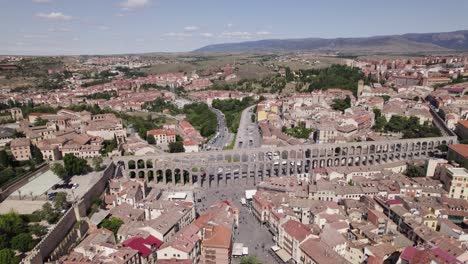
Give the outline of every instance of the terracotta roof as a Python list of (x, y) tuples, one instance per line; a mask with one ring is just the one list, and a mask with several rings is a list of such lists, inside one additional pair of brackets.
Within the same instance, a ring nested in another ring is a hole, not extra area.
[(285, 232), (289, 234), (289, 235), (293, 237), (300, 242), (306, 239), (308, 235), (312, 235), (312, 232), (303, 224), (297, 221), (293, 220), (288, 220), (287, 222), (281, 225)]
[(205, 229), (205, 237), (202, 243), (204, 247), (222, 248), (229, 249), (231, 244), (232, 239), (232, 235), (231, 231), (227, 228), (221, 225), (217, 225), (215, 226), (211, 226)]
[(13, 139), (10, 144), (10, 147), (19, 147), (30, 146), (31, 142), (28, 138), (15, 138), (17, 139)]
[(454, 145), (449, 145), (449, 149), (450, 149), (462, 156), (466, 158), (468, 157), (468, 145), (464, 144), (452, 144)]
[(336, 264), (345, 263), (349, 263), (341, 257), (331, 248), (323, 243), (320, 239), (310, 238), (302, 243), (300, 246), (301, 251), (312, 259), (316, 263), (332, 263)]
[(169, 135), (176, 135), (176, 134), (175, 130), (169, 129), (166, 130), (162, 129), (154, 129), (156, 130), (151, 130), (146, 133), (149, 135), (164, 135), (162, 134)]

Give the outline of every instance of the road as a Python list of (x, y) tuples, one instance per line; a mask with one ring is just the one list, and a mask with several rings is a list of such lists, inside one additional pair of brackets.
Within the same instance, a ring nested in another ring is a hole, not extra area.
[(237, 135), (236, 142), (234, 147), (235, 149), (246, 148), (255, 148), (260, 147), (262, 142), (260, 133), (256, 121), (252, 122), (251, 117), (255, 105), (247, 108), (242, 112), (241, 118)]
[(439, 115), (438, 116), (437, 110), (434, 106), (429, 103), (428, 102), (429, 109), (430, 107), (430, 112), (433, 118), (433, 124), (435, 124), (438, 128), (442, 134), (442, 136), (456, 136), (456, 134), (447, 127), (445, 123)]
[(210, 107), (210, 110), (215, 113), (217, 117), (218, 127), (216, 135), (211, 139), (209, 141), (206, 145), (205, 149), (208, 150), (221, 150), (226, 146), (230, 144), (234, 135), (228, 131), (224, 115), (220, 110)]
[[(273, 240), (273, 235), (269, 232), (268, 228), (260, 223), (251, 212), (250, 206), (242, 206), (240, 199), (245, 196), (245, 191), (257, 188), (251, 184), (240, 183), (240, 188), (228, 188), (230, 187), (195, 190), (195, 200), (197, 212), (201, 214), (210, 206), (222, 200), (231, 200), (239, 209), (239, 224), (238, 228), (234, 229), (234, 243), (243, 243), (249, 250), (249, 255), (257, 256), (260, 261), (271, 264), (282, 263), (277, 261), (273, 253), (270, 249), (275, 243)], [(240, 258), (232, 258), (232, 264), (240, 264)], [(196, 201), (201, 198), (201, 202)]]

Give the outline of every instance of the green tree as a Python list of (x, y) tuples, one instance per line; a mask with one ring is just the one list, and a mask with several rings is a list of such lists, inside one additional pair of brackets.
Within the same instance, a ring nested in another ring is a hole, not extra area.
[(262, 263), (256, 256), (252, 255), (248, 256), (243, 256), (241, 259), (240, 263), (243, 264), (262, 264)]
[(184, 145), (183, 147), (183, 142), (176, 142), (178, 141), (169, 143), (169, 152), (172, 153), (176, 153), (185, 152)]
[(107, 153), (109, 153), (116, 149), (118, 146), (117, 140), (115, 136), (114, 137), (112, 140), (104, 140), (103, 145), (104, 154)]
[(42, 206), (42, 210), (38, 212), (41, 217), (41, 219), (46, 220), (49, 224), (53, 224), (57, 222), (59, 218), (59, 213), (57, 213), (57, 211), (53, 209), (52, 205), (48, 202)]
[(0, 216), (0, 233), (4, 233), (12, 235), (15, 234), (21, 233), (25, 230), (24, 222), (20, 215), (14, 212), (9, 212), (9, 213), (1, 215)]
[(120, 219), (115, 217), (111, 217), (110, 219), (105, 219), (101, 222), (100, 226), (101, 228), (105, 228), (113, 232), (116, 237), (116, 235), (120, 227), (124, 222)]
[(148, 135), (146, 139), (148, 143), (148, 144), (155, 145), (156, 143), (156, 141), (153, 135), (149, 135), (149, 137)]
[(55, 197), (53, 201), (54, 205), (54, 208), (58, 210), (62, 210), (67, 207), (67, 194), (64, 192), (58, 192)]
[(63, 165), (59, 163), (56, 163), (52, 165), (51, 170), (54, 174), (56, 174), (59, 178), (63, 180), (69, 177), (67, 171)]
[(35, 126), (43, 126), (47, 124), (47, 120), (45, 120), (40, 117), (39, 117), (35, 120), (34, 125)]
[(351, 100), (349, 96), (345, 96), (347, 97), (344, 99), (335, 99), (333, 100), (333, 104), (331, 105), (332, 109), (343, 112), (347, 109), (351, 107)]
[(216, 132), (217, 126), (217, 119), (216, 114), (212, 112), (206, 104), (202, 103), (192, 103), (194, 104), (185, 105), (183, 111), (186, 116), (186, 120), (190, 123), (199, 131), (202, 136), (207, 137), (211, 136)]
[(391, 97), (387, 95), (383, 95), (381, 96), (384, 100), (384, 102), (388, 102)]
[(405, 176), (406, 175), (409, 177), (425, 177), (426, 173), (426, 170), (422, 167), (414, 165), (409, 164), (405, 172)]
[(9, 248), (10, 246), (10, 242), (11, 238), (9, 238), (7, 234), (1, 234), (0, 237), (0, 250), (2, 249)]
[(15, 250), (17, 250), (24, 253), (30, 250), (34, 247), (34, 242), (31, 235), (28, 233), (21, 233), (12, 238), (11, 243), (11, 248)]
[(382, 132), (384, 128), (387, 123), (386, 118), (383, 116), (379, 116), (381, 117), (376, 118), (374, 126), (374, 130), (377, 131)]
[(37, 224), (32, 224), (28, 225), (28, 229), (30, 233), (35, 235), (36, 237), (40, 237), (44, 236), (47, 232), (47, 228), (45, 226), (35, 223)]
[(20, 262), (20, 258), (16, 256), (14, 251), (10, 249), (4, 249), (0, 250), (0, 263), (5, 264), (17, 264)]
[(11, 161), (12, 163), (11, 157), (9, 156), (5, 150), (0, 150), (0, 166), (4, 168), (11, 166)]
[(87, 163), (84, 159), (77, 157), (74, 154), (66, 153), (63, 159), (64, 163), (64, 166), (67, 172), (68, 176), (80, 175), (85, 173), (89, 171), (89, 167)]
[(100, 171), (102, 167), (103, 160), (102, 157), (94, 157), (92, 161), (94, 170), (96, 171)]
[(31, 148), (32, 156), (35, 164), (39, 164), (43, 162), (43, 156), (39, 148), (33, 145)]

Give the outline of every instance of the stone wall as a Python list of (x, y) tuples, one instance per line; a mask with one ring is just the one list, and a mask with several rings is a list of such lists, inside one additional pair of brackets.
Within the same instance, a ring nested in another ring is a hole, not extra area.
[[(86, 217), (88, 209), (90, 208), (94, 197), (99, 197), (105, 191), (108, 180), (114, 174), (115, 166), (112, 162), (103, 173), (101, 178), (97, 181), (95, 185), (88, 190), (79, 201), (75, 202), (73, 205), (63, 216), (57, 223), (46, 235), (23, 260), (22, 263), (27, 264), (42, 264), (45, 260), (49, 260), (49, 256), (54, 252), (53, 259), (58, 259), (63, 251), (57, 252), (56, 250), (67, 237), (77, 239), (81, 236), (74, 234), (69, 235), (70, 232), (77, 232), (78, 230), (74, 229), (73, 228), (76, 223)], [(68, 240), (66, 244), (72, 244), (72, 240)], [(85, 231), (80, 228), (79, 231), (82, 232)]]
[(34, 171), (26, 174), (20, 178), (6, 186), (0, 189), (0, 202), (4, 201), (6, 198), (17, 190), (22, 187), (35, 178), (49, 169), (49, 165), (45, 163), (43, 163)]

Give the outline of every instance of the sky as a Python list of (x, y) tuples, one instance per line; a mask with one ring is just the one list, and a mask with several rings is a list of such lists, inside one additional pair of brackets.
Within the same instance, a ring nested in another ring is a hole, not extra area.
[(468, 0), (395, 0), (391, 1), (377, 0), (239, 0), (232, 1), (217, 0), (0, 0), (0, 55), (64, 55), (142, 53), (149, 52), (181, 52), (190, 51), (210, 44), (270, 39), (318, 37), (323, 38), (346, 37), (361, 37), (394, 34), (434, 32), (442, 32), (468, 29)]

